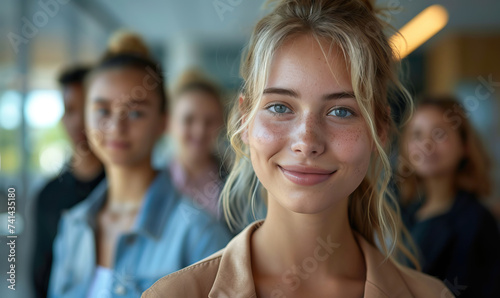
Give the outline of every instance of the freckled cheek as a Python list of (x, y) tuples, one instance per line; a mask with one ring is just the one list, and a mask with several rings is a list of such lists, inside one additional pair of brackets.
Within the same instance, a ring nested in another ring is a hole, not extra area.
[(248, 139), (250, 148), (252, 148), (254, 152), (266, 158), (269, 158), (276, 153), (285, 147), (287, 138), (289, 133), (289, 124), (288, 126), (283, 123), (274, 121), (270, 121), (264, 117), (260, 117), (257, 115), (253, 122), (250, 124), (248, 132)]
[(338, 130), (335, 132), (330, 133), (330, 143), (333, 151), (339, 162), (347, 167), (351, 167), (357, 170), (355, 172), (365, 172), (369, 164), (372, 151), (371, 139), (369, 136), (362, 128), (354, 128), (352, 129)]

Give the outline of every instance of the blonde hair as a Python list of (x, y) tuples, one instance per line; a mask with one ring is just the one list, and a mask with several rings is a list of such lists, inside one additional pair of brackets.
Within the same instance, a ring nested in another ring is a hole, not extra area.
[(241, 72), (244, 82), (242, 93), (244, 99), (241, 104), (235, 103), (228, 123), (228, 135), (236, 154), (233, 167), (221, 195), (225, 216), (230, 226), (239, 228), (245, 224), (243, 212), (248, 210), (248, 197), (253, 205), (255, 193), (264, 189), (260, 186), (249, 159), (249, 148), (242, 142), (241, 134), (255, 115), (266, 81), (273, 55), (285, 40), (299, 34), (310, 34), (320, 43), (320, 39), (330, 41), (333, 46), (339, 46), (349, 67), (354, 94), (375, 145), (375, 149), (367, 175), (356, 190), (350, 195), (349, 208), (349, 218), (351, 227), (373, 245), (379, 244), (387, 258), (392, 257), (394, 252), (402, 252), (416, 264), (415, 258), (398, 240), (404, 227), (401, 223), (399, 211), (396, 201), (389, 191), (388, 186), (392, 172), (385, 145), (390, 143), (388, 139), (395, 126), (390, 116), (389, 95), (395, 92), (411, 106), (411, 99), (409, 94), (399, 81), (397, 74), (396, 59), (387, 38), (384, 33), (385, 26), (377, 16), (370, 2), (358, 0), (286, 0), (278, 2), (274, 10), (258, 22), (253, 32), (246, 54), (242, 59)]
[[(460, 136), (463, 145), (466, 149), (463, 157), (456, 171), (454, 182), (455, 189), (466, 191), (474, 195), (478, 198), (483, 198), (491, 194), (492, 184), (490, 173), (491, 167), (491, 162), (489, 156), (484, 148), (480, 139), (467, 118), (465, 111), (453, 97), (449, 96), (438, 96), (436, 97), (427, 97), (423, 98), (418, 102), (417, 109), (428, 107), (440, 110), (443, 114), (443, 119), (452, 126)], [(401, 190), (401, 198), (403, 203), (407, 204), (416, 199), (418, 190), (421, 185), (421, 181), (409, 164), (410, 157), (407, 149), (408, 139), (408, 127), (405, 127), (399, 144), (401, 156), (405, 162), (402, 166), (408, 168), (400, 168), (398, 175), (399, 186)]]

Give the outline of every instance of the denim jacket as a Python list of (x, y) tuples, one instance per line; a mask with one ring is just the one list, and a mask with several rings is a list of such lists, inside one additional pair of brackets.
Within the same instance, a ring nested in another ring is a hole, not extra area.
[[(176, 192), (166, 171), (162, 171), (157, 176), (146, 193), (143, 205), (137, 216), (136, 222), (130, 232), (120, 236), (115, 247), (111, 293), (103, 293), (102, 297), (138, 297), (159, 278), (196, 262), (223, 248), (231, 240), (231, 235), (225, 226), (207, 213), (199, 206)], [(105, 201), (107, 192), (107, 181), (105, 180), (96, 187), (89, 197), (65, 213), (60, 221), (58, 233), (54, 245), (54, 259), (49, 288), (49, 297), (85, 297), (92, 282), (96, 266), (96, 253), (95, 234), (97, 213)]]

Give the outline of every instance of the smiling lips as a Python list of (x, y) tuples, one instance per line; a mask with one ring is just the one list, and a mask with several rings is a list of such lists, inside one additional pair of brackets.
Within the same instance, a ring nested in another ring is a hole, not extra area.
[(331, 177), (336, 171), (331, 171), (317, 168), (313, 168), (304, 166), (278, 166), (283, 173), (287, 179), (296, 184), (306, 186), (311, 186), (325, 181)]
[(121, 141), (111, 140), (113, 141), (109, 141), (105, 144), (109, 147), (115, 150), (119, 150), (128, 149), (130, 146), (129, 142)]

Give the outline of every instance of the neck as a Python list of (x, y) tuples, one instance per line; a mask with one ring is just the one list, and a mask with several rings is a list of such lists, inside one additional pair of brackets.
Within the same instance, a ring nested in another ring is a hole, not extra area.
[(440, 205), (445, 204), (451, 202), (454, 198), (456, 193), (453, 184), (454, 180), (454, 176), (452, 174), (448, 175), (437, 176), (427, 179), (423, 180), (424, 190), (426, 195), (426, 199), (425, 204), (431, 206), (436, 205)]
[(279, 205), (273, 198), (269, 198), (268, 214), (264, 223), (254, 234), (252, 241), (252, 263), (260, 276), (280, 276), (284, 272), (297, 270), (299, 276), (304, 273), (304, 269), (299, 269), (309, 265), (304, 260), (315, 259), (317, 264), (314, 274), (365, 280), (365, 267), (363, 255), (356, 241), (348, 221), (348, 199), (344, 200), (323, 214), (300, 214), (289, 211)]
[(108, 182), (108, 203), (113, 204), (132, 203), (130, 204), (141, 202), (147, 190), (156, 176), (156, 173), (149, 162), (138, 165), (125, 167), (121, 166), (112, 166), (106, 167), (106, 174)]
[(89, 151), (84, 154), (78, 155), (74, 155), (70, 163), (72, 172), (77, 179), (83, 181), (89, 181), (95, 178), (101, 172), (103, 168), (102, 164), (98, 158), (90, 151)]

